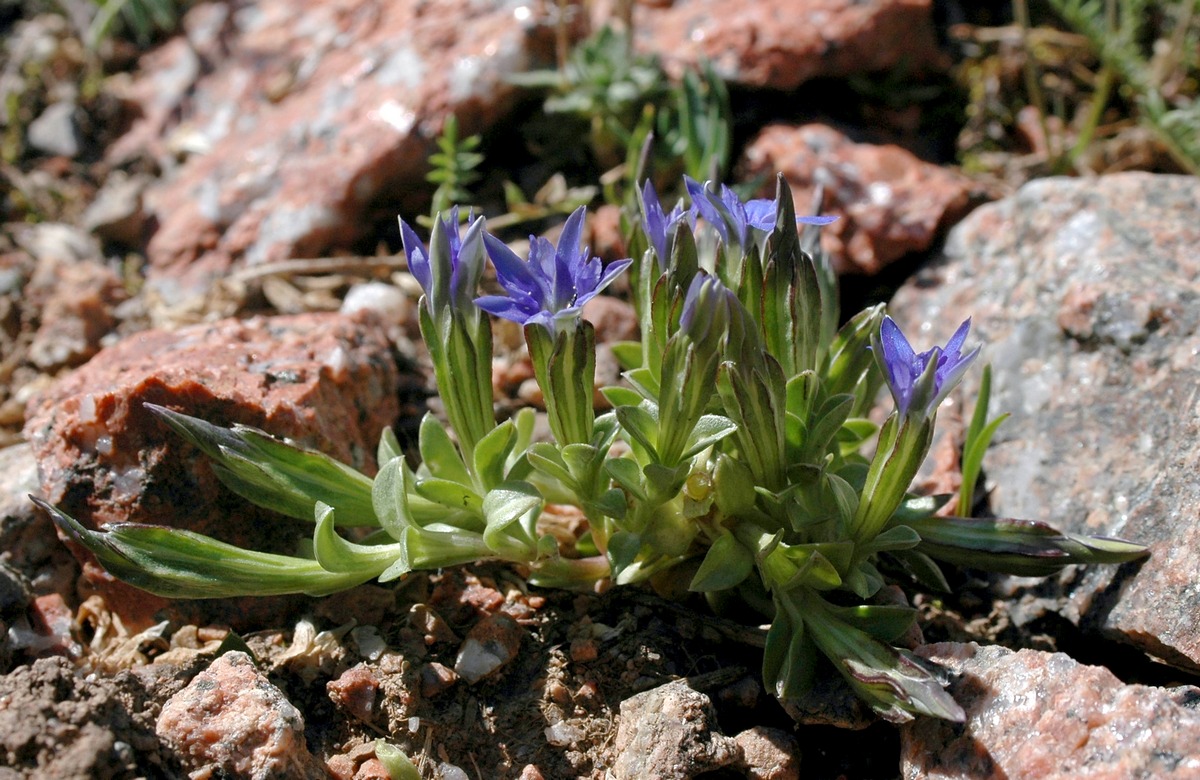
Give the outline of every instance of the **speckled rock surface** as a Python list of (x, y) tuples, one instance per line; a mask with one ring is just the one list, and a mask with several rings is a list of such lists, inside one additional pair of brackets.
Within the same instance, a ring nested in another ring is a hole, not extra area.
[(173, 747), (192, 776), (215, 776), (265, 780), (271, 778), (322, 779), (327, 777), (324, 766), (310, 753), (305, 743), (303, 717), (278, 688), (259, 672), (248, 654), (234, 651), (220, 656), (187, 686), (167, 701), (157, 719), (156, 732), (163, 741)]
[(638, 6), (636, 20), (639, 47), (662, 55), (665, 65), (677, 74), (704, 58), (711, 60), (721, 75), (737, 84), (790, 91), (810, 79), (883, 71), (901, 64), (914, 71), (944, 66), (936, 45), (930, 0), (762, 0), (750, 3), (739, 0), (679, 0), (675, 2)]
[(947, 643), (922, 647), (918, 653), (939, 663), (953, 674), (950, 691), (967, 712), (967, 721), (962, 726), (924, 717), (902, 727), (902, 772), (905, 780), (956, 780), (963, 777), (1016, 780), (1074, 780), (1078, 778), (1193, 778), (1200, 775), (1200, 691), (1190, 685), (1176, 690), (1124, 684), (1104, 668), (1082, 665), (1064, 654)]
[[(167, 406), (217, 424), (246, 423), (295, 440), (369, 472), (374, 468), (373, 454), (383, 427), (394, 423), (399, 414), (398, 371), (382, 328), (368, 315), (309, 314), (190, 326), (173, 332), (147, 331), (117, 343), (31, 401), (25, 431), (37, 460), (42, 496), (86, 524), (141, 522), (185, 528), (250, 548), (291, 554), (296, 538), (308, 530), (249, 504), (221, 486), (203, 456), (144, 408), (145, 401)], [(164, 602), (139, 591), (125, 591), (119, 584), (89, 565), (91, 581), (108, 590), (110, 605), (134, 625), (143, 625)], [(235, 622), (251, 619), (251, 614), (279, 614), (269, 601), (231, 602), (227, 611), (211, 615)], [(194, 602), (175, 602), (176, 608), (188, 608)]]
[(733, 764), (741, 759), (741, 748), (735, 740), (720, 733), (715, 709), (707, 696), (689, 687), (686, 681), (675, 681), (622, 701), (615, 745), (616, 760), (610, 772), (613, 780), (639, 780), (652, 777), (664, 780), (683, 780)]
[[(1200, 281), (1199, 179), (1134, 173), (1089, 180), (1050, 179), (1031, 183), (1010, 198), (979, 208), (950, 233), (944, 256), (904, 286), (890, 308), (902, 327), (923, 343), (948, 336), (960, 320), (973, 316), (972, 340), (985, 343), (982, 360), (994, 364), (993, 413), (1010, 412), (984, 462), (993, 491), (990, 505), (997, 515), (1047, 520), (1069, 531), (1124, 537), (1150, 546), (1152, 556), (1142, 564), (1069, 570), (1058, 581), (1062, 598), (1048, 605), (1085, 627), (1116, 635), (1169, 662), (1192, 669), (1200, 667), (1200, 523)], [(979, 371), (972, 371), (963, 385), (969, 399), (978, 388)]]
[(771, 183), (766, 196), (774, 197), (774, 175), (782, 172), (792, 187), (797, 207), (807, 212), (817, 185), (825, 186), (824, 212), (842, 217), (821, 231), (822, 242), (840, 272), (873, 274), (904, 255), (927, 250), (942, 231), (965, 215), (972, 202), (974, 185), (969, 179), (953, 170), (925, 162), (898, 146), (857, 143), (827, 125), (811, 124), (802, 126), (770, 125), (757, 135), (744, 150), (741, 164), (745, 178), (762, 177)]
[[(347, 246), (372, 226), (364, 211), (380, 197), (403, 202), (409, 188), (419, 197), (434, 140), (448, 114), (457, 114), (463, 136), (477, 131), (510, 110), (515, 89), (505, 81), (506, 75), (550, 62), (554, 34), (541, 3), (399, 0), (380, 4), (366, 0), (269, 0), (257, 3), (202, 3), (187, 13), (185, 35), (146, 55), (126, 95), (144, 117), (108, 153), (114, 162), (147, 154), (176, 171), (145, 192), (146, 209), (160, 224), (148, 245), (149, 283), (166, 300), (187, 300), (202, 294), (207, 284), (234, 264), (253, 264), (318, 254), (333, 246)], [(182, 155), (181, 166), (168, 161)]]

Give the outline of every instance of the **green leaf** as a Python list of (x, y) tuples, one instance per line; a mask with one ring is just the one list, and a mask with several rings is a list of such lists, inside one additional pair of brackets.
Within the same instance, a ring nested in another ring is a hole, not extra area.
[(725, 533), (718, 537), (710, 547), (690, 584), (689, 589), (698, 592), (722, 590), (734, 587), (743, 581), (753, 571), (754, 557), (731, 533)]
[(416, 493), (426, 499), (453, 510), (464, 510), (473, 514), (482, 514), (482, 499), (473, 489), (465, 486), (460, 483), (442, 479), (430, 478), (416, 480), (414, 488)]
[(909, 526), (901, 524), (892, 526), (879, 534), (870, 542), (863, 546), (863, 551), (868, 554), (886, 551), (891, 551), (915, 548), (923, 540), (919, 533)]
[(910, 607), (898, 605), (860, 605), (848, 607), (831, 606), (829, 608), (832, 613), (849, 625), (866, 632), (879, 641), (889, 643), (895, 641), (904, 635), (916, 623), (917, 611)]
[(490, 489), (504, 480), (507, 460), (516, 442), (517, 434), (513, 421), (506, 421), (494, 428), (477, 443), (473, 455), (475, 472), (485, 489)]
[(627, 371), (643, 366), (643, 353), (642, 344), (637, 341), (622, 341), (610, 344), (610, 348), (613, 354), (622, 370)]
[(392, 428), (389, 426), (383, 430), (377, 449), (377, 463), (380, 467), (392, 459), (403, 457), (403, 451)]
[(644, 467), (645, 482), (651, 489), (650, 496), (672, 497), (678, 493), (691, 471), (691, 463), (684, 463), (672, 468), (652, 463)]
[(375, 756), (384, 766), (392, 780), (421, 780), (420, 772), (408, 757), (397, 747), (388, 743), (382, 739), (376, 739), (374, 746)]
[(853, 418), (845, 421), (837, 436), (840, 454), (845, 457), (860, 450), (866, 442), (876, 435), (880, 427), (868, 419), (858, 418)]
[(897, 508), (892, 517), (892, 523), (904, 523), (929, 517), (946, 505), (951, 497), (948, 493), (929, 496), (914, 496), (906, 498)]
[(990, 364), (984, 366), (980, 390), (976, 398), (976, 405), (964, 441), (962, 463), (961, 467), (962, 477), (957, 510), (960, 514), (970, 515), (974, 507), (975, 486), (982, 469), (983, 458), (998, 428), (1010, 415), (1004, 414), (990, 421), (986, 421), (990, 399), (992, 373)]
[(405, 529), (414, 524), (409, 510), (408, 493), (411, 482), (411, 473), (403, 458), (396, 458), (383, 464), (376, 476), (372, 488), (373, 509), (383, 529), (397, 541), (401, 541)]
[(621, 487), (639, 501), (644, 501), (648, 499), (644, 489), (642, 470), (632, 458), (623, 457), (608, 459), (605, 463), (605, 470)]
[(615, 580), (620, 578), (621, 573), (632, 566), (641, 550), (641, 540), (639, 536), (627, 531), (618, 531), (609, 538), (607, 552), (611, 565), (612, 572)]
[(781, 601), (789, 598), (787, 594), (775, 596), (777, 606), (776, 615), (768, 631), (764, 649), (763, 676), (764, 686), (781, 700), (798, 698), (811, 689), (815, 679), (817, 651), (806, 631), (803, 621), (793, 619)]
[(720, 512), (727, 517), (747, 512), (755, 505), (757, 498), (752, 475), (748, 468), (738, 460), (722, 453), (717, 459), (713, 477), (715, 501)]
[(856, 692), (884, 719), (899, 723), (911, 721), (914, 715), (926, 715), (960, 723), (965, 720), (965, 712), (943, 688), (939, 681), (911, 656), (878, 640), (868, 632), (851, 625), (837, 616), (831, 606), (815, 595), (808, 594), (799, 608), (814, 642), (842, 674)]
[(532, 484), (520, 482), (506, 482), (489, 491), (483, 501), (483, 510), (487, 525), (483, 533), (484, 540), (490, 548), (510, 560), (534, 560), (537, 556), (536, 520), (543, 504), (543, 498)]
[(620, 386), (607, 386), (601, 389), (601, 392), (611, 405), (618, 408), (622, 406), (628, 406), (635, 407), (644, 400), (644, 396), (633, 389)]
[(423, 464), (430, 474), (440, 479), (449, 480), (465, 485), (472, 485), (472, 480), (458, 448), (452, 441), (442, 423), (430, 413), (426, 413), (422, 419), (419, 431), (419, 450)]
[(680, 459), (688, 459), (736, 431), (736, 425), (725, 416), (713, 414), (705, 414), (698, 419), (688, 439)]
[(31, 497), (32, 501), (50, 515), (62, 533), (92, 552), (109, 573), (134, 586), (167, 598), (213, 598), (235, 596), (260, 596), (298, 593), (324, 595), (353, 587), (372, 578), (379, 572), (369, 570), (350, 573), (336, 573), (325, 570), (314, 560), (246, 550), (190, 531), (138, 524), (117, 524), (100, 531), (86, 529), (71, 517), (38, 498)]
[(1063, 533), (1043, 522), (1002, 518), (971, 518), (934, 516), (906, 523), (920, 534), (922, 541), (917, 549), (935, 559), (955, 564), (1022, 576), (1044, 576), (1055, 573), (1068, 564), (1123, 563), (1139, 559), (1149, 554), (1147, 547), (1123, 540)]
[(657, 460), (656, 449), (658, 434), (657, 408), (652, 414), (652, 403), (644, 400), (640, 406), (621, 406), (616, 408), (615, 413), (622, 428), (630, 437), (648, 451)]
[(213, 459), (214, 472), (230, 488), (251, 502), (298, 519), (312, 521), (317, 500), (337, 508), (340, 523), (345, 526), (378, 526), (371, 500), (372, 480), (359, 472), (323, 454), (280, 441), (257, 429), (240, 425), (228, 429), (152, 404), (145, 404), (146, 408)]
[(932, 590), (944, 593), (950, 593), (951, 589), (940, 567), (932, 558), (917, 550), (896, 550), (884, 555), (895, 560), (921, 585)]
[(390, 566), (396, 558), (403, 553), (399, 543), (383, 545), (363, 545), (350, 542), (339, 536), (334, 527), (334, 508), (318, 502), (316, 509), (316, 526), (313, 539), (313, 553), (317, 562), (328, 571), (342, 573), (382, 572)]
[(569, 489), (575, 490), (577, 486), (574, 475), (569, 470), (557, 446), (547, 442), (539, 442), (531, 446), (526, 454), (531, 465), (538, 471), (556, 480)]

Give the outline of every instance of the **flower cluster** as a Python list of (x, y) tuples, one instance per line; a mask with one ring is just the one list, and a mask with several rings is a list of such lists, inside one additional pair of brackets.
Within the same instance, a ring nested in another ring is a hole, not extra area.
[[(375, 578), (385, 582), (419, 571), (490, 558), (519, 563), (533, 585), (592, 589), (602, 582), (678, 584), (709, 596), (715, 608), (766, 624), (762, 678), (780, 699), (796, 698), (810, 687), (821, 655), (880, 716), (900, 722), (920, 715), (962, 721), (964, 712), (927, 668), (890, 644), (914, 623), (915, 610), (880, 603), (879, 592), (891, 580), (946, 590), (941, 564), (958, 564), (1019, 574), (1049, 574), (1070, 563), (1117, 563), (1143, 556), (1146, 548), (1119, 540), (1065, 534), (1039, 522), (946, 516), (938, 511), (949, 498), (917, 495), (910, 486), (931, 444), (938, 409), (981, 353), (967, 348), (968, 318), (944, 345), (918, 353), (880, 305), (841, 321), (831, 263), (804, 225), (826, 225), (830, 217), (797, 217), (789, 188), (780, 177), (776, 198), (744, 201), (726, 185), (683, 181), (690, 204), (665, 209), (649, 182), (626, 205), (635, 257), (604, 264), (582, 244), (586, 213), (581, 207), (567, 218), (557, 244), (534, 235), (524, 260), (472, 216), (461, 232), (456, 208), (435, 221), (428, 247), (404, 221), (401, 230), (410, 270), (425, 292), (419, 315), (449, 426), (427, 414), (418, 436), (419, 466), (413, 467), (390, 431), (379, 444), (379, 472), (371, 479), (323, 455), (241, 426), (229, 430), (166, 408), (151, 410), (215, 461), (222, 479), (246, 499), (313, 523), (309, 554), (293, 557), (243, 550), (196, 534), (144, 525), (119, 525), (95, 532), (45, 504), (63, 531), (91, 551), (112, 574), (153, 592), (176, 597), (333, 592)], [(521, 324), (553, 438), (535, 442), (534, 412), (527, 408), (498, 424), (493, 413), (489, 314)], [(581, 308), (629, 268), (641, 338), (612, 346), (624, 381), (602, 390), (609, 410), (597, 412), (594, 391), (596, 337)], [(1002, 418), (987, 422), (987, 370), (964, 450), (964, 484), (974, 481), (986, 445)], [(538, 520), (547, 504), (573, 504), (586, 519), (586, 530), (568, 543), (545, 533)], [(880, 426), (870, 414), (885, 384), (895, 404)], [(487, 256), (504, 294), (479, 294)], [(352, 542), (339, 528), (370, 526), (378, 532)]]

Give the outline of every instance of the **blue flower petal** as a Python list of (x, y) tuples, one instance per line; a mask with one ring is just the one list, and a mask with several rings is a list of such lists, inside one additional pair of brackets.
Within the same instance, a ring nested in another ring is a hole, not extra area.
[(432, 283), (431, 272), (427, 250), (410, 226), (403, 219), (399, 220), (402, 237), (402, 243), (406, 255), (409, 271), (417, 280), (426, 295), (430, 293)]

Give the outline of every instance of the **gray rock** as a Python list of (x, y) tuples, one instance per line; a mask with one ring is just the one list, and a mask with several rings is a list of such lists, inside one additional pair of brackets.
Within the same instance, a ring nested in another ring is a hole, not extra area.
[(1200, 713), (1188, 705), (1200, 698), (1199, 690), (1189, 685), (1177, 690), (1124, 684), (1104, 668), (1080, 664), (1064, 654), (1023, 650), (1016, 652), (996, 646), (947, 643), (920, 648), (917, 652), (953, 672), (950, 691), (967, 712), (967, 723), (960, 725), (925, 717), (902, 727), (902, 776), (907, 780), (930, 780), (960, 778), (1031, 778), (1064, 780), (1085, 777), (1130, 778), (1192, 778), (1200, 776)]
[(735, 764), (741, 760), (741, 749), (735, 740), (720, 733), (715, 710), (709, 698), (680, 679), (622, 701), (615, 745), (616, 760), (609, 776), (614, 780), (640, 780), (644, 778), (663, 780), (688, 780), (700, 774)]
[[(1012, 412), (984, 461), (993, 484), (992, 509), (997, 515), (1044, 520), (1070, 532), (1120, 536), (1149, 546), (1153, 555), (1144, 563), (1126, 566), (1097, 566), (1068, 570), (1057, 580), (1063, 594), (1057, 610), (1083, 627), (1114, 634), (1173, 664), (1200, 669), (1200, 590), (1195, 585), (1200, 579), (1200, 359), (1200, 218), (1200, 179), (1135, 173), (1088, 180), (1049, 179), (1030, 183), (1010, 198), (978, 209), (951, 232), (943, 257), (898, 292), (890, 311), (907, 332), (948, 336), (961, 319), (973, 316), (972, 338), (986, 344), (982, 359), (994, 366), (993, 413)], [(978, 390), (978, 370), (963, 383), (967, 399)]]
[(146, 227), (148, 216), (143, 206), (143, 193), (150, 181), (149, 177), (137, 175), (127, 176), (117, 171), (103, 186), (82, 216), (83, 227), (100, 238), (109, 241), (113, 241), (130, 246), (141, 245)]
[(32, 148), (48, 154), (66, 157), (76, 157), (80, 150), (80, 142), (75, 120), (77, 106), (71, 101), (61, 101), (50, 104), (38, 117), (31, 121), (27, 129), (27, 141)]

